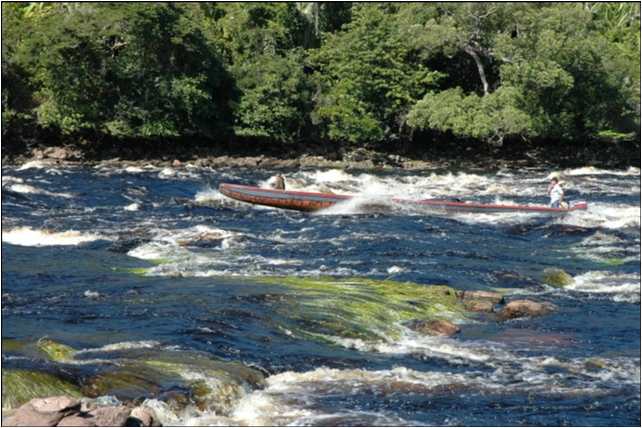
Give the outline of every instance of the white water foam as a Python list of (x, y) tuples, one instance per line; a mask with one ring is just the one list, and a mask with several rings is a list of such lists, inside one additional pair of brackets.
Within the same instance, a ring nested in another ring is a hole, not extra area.
[(589, 166), (586, 167), (584, 167), (566, 170), (564, 171), (564, 175), (578, 176), (589, 175), (603, 175), (626, 176), (640, 176), (640, 168), (633, 167), (629, 167), (626, 171), (612, 170), (607, 170)]
[(3, 188), (6, 188), (11, 191), (16, 193), (27, 194), (39, 194), (56, 197), (71, 198), (74, 196), (69, 193), (57, 192), (50, 192), (27, 184), (23, 184), (21, 179), (21, 182), (13, 184), (9, 184), (5, 186), (3, 182)]
[(28, 227), (20, 227), (15, 229), (7, 230), (2, 230), (2, 241), (15, 245), (26, 246), (73, 246), (88, 242), (109, 238), (97, 234), (89, 233), (83, 233), (78, 231), (72, 230), (61, 232), (57, 232), (45, 230), (39, 230)]
[(586, 227), (601, 227), (609, 229), (636, 228), (640, 229), (640, 214), (641, 216), (640, 206), (634, 206), (623, 204), (612, 204), (597, 202), (595, 203), (589, 203), (588, 209), (584, 211), (573, 211), (564, 216), (557, 219), (556, 222), (560, 224), (565, 224)]
[[(170, 413), (164, 404), (157, 405), (161, 420), (188, 425), (241, 426), (269, 426), (302, 425), (325, 421), (327, 425), (350, 425), (355, 422), (366, 423), (370, 425), (425, 425), (415, 421), (402, 419), (385, 411), (374, 412), (353, 409), (347, 398), (345, 404), (338, 402), (330, 409), (320, 404), (329, 396), (344, 397), (370, 394), (379, 398), (390, 396), (399, 397), (399, 394), (421, 395), (429, 397), (441, 394), (464, 394), (468, 391), (482, 392), (486, 394), (499, 394), (514, 393), (523, 395), (533, 393), (555, 397), (560, 395), (597, 397), (612, 394), (610, 386), (626, 384), (639, 388), (639, 359), (621, 358), (587, 358), (559, 359), (546, 356), (522, 357), (486, 342), (482, 345), (487, 349), (488, 358), (481, 361), (485, 369), (479, 370), (474, 367), (480, 360), (472, 361), (473, 367), (466, 371), (422, 371), (401, 367), (383, 370), (317, 368), (307, 372), (295, 372), (289, 371), (269, 376), (266, 380), (266, 387), (246, 394), (236, 403), (228, 414), (223, 415), (208, 413), (177, 415)], [(574, 373), (580, 376), (560, 376), (560, 372)], [(463, 344), (454, 342), (453, 347), (466, 348)]]
[(24, 164), (18, 168), (17, 167), (17, 171), (21, 171), (29, 169), (40, 169), (47, 168), (51, 166), (51, 162), (50, 161), (38, 160), (32, 160), (34, 161), (29, 161)]
[[(587, 259), (611, 265), (617, 265), (632, 262), (640, 262), (640, 244), (639, 239), (631, 239), (627, 241), (615, 235), (598, 231), (572, 247), (571, 251), (581, 258)], [(633, 253), (633, 255), (629, 255), (625, 257), (620, 257), (622, 252)]]
[(79, 350), (75, 352), (75, 356), (76, 355), (87, 353), (104, 352), (112, 352), (121, 350), (140, 349), (149, 349), (156, 348), (160, 346), (160, 342), (155, 341), (151, 340), (142, 340), (140, 341), (129, 341), (121, 342), (110, 344), (97, 348), (88, 348)]
[[(450, 173), (423, 175), (381, 176), (364, 173), (352, 175), (342, 170), (301, 171), (284, 176), (288, 190), (330, 193), (354, 196), (353, 198), (317, 213), (321, 215), (346, 215), (393, 209), (408, 214), (426, 214), (425, 210), (409, 205), (391, 203), (392, 196), (412, 200), (435, 198), (461, 198), (465, 200), (480, 200), (485, 203), (514, 204), (525, 204), (515, 196), (537, 198), (530, 205), (547, 205), (549, 199), (546, 193), (548, 178), (544, 173), (536, 172), (530, 177), (517, 178), (511, 173), (501, 171), (494, 175), (487, 175), (460, 173)], [(580, 194), (574, 199), (582, 199), (583, 194), (602, 194), (627, 195), (641, 192), (639, 185), (627, 186), (618, 181), (614, 182), (612, 177), (639, 175), (639, 169), (631, 167), (628, 171), (600, 170), (590, 167), (561, 171), (565, 182), (564, 186), (567, 192), (574, 190)], [(589, 201), (588, 211), (575, 211), (554, 220), (560, 223), (585, 227), (601, 227), (617, 229), (624, 227), (639, 227), (640, 207), (622, 204), (596, 203)], [(448, 216), (468, 223), (509, 224), (528, 222), (543, 215), (534, 213), (442, 213), (432, 210), (427, 213)], [(231, 200), (210, 188), (197, 194), (196, 200), (230, 204)], [(269, 186), (270, 180), (265, 180), (260, 186)]]
[(605, 295), (618, 302), (640, 303), (640, 295), (641, 291), (639, 274), (632, 274), (616, 273), (605, 271), (592, 271), (581, 275), (574, 277), (574, 283), (565, 287), (567, 289), (590, 294)]

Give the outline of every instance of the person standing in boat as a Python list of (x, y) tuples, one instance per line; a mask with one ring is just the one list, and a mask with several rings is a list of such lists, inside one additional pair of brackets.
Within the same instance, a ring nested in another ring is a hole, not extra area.
[(550, 202), (549, 206), (552, 208), (559, 208), (561, 207), (564, 195), (564, 191), (561, 186), (560, 180), (555, 176), (551, 178), (551, 180), (547, 192), (550, 196)]
[(273, 188), (276, 189), (281, 190), (285, 190), (285, 183), (284, 178), (280, 173), (276, 175), (273, 184)]

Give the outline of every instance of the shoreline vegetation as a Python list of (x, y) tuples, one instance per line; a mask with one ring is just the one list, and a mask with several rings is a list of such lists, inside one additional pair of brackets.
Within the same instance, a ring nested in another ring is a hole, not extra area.
[(423, 169), (432, 166), (485, 168), (547, 166), (586, 166), (621, 168), (640, 165), (640, 4), (631, 3), (328, 3), (31, 3), (3, 3), (2, 108), (2, 162), (17, 163), (35, 159), (88, 163), (116, 159), (121, 162), (198, 163), (204, 166), (256, 167), (290, 169), (310, 167)]
[(312, 168), (333, 168), (351, 170), (384, 170), (397, 169), (413, 171), (439, 169), (459, 169), (493, 171), (505, 168), (568, 168), (590, 166), (599, 168), (622, 169), (640, 166), (640, 142), (596, 142), (585, 145), (581, 148), (559, 146), (554, 142), (527, 145), (523, 143), (518, 147), (492, 147), (475, 144), (445, 143), (431, 147), (430, 151), (407, 149), (398, 151), (362, 148), (330, 150), (326, 147), (313, 146), (287, 147), (272, 146), (267, 149), (257, 145), (244, 150), (232, 149), (228, 145), (214, 146), (162, 144), (155, 141), (129, 144), (112, 143), (108, 144), (69, 143), (62, 145), (23, 145), (17, 150), (4, 150), (1, 163), (18, 165), (33, 161), (41, 161), (52, 164), (83, 165), (92, 165), (105, 162), (126, 165), (150, 165), (173, 167), (179, 167), (189, 164), (198, 167), (223, 168), (257, 168), (277, 170), (292, 170)]

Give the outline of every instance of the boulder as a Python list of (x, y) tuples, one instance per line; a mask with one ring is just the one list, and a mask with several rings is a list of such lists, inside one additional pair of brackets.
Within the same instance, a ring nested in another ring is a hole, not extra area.
[(181, 161), (177, 159), (174, 159), (171, 165), (175, 168), (181, 167), (182, 165)]
[(68, 411), (79, 410), (81, 403), (78, 399), (64, 395), (60, 396), (33, 399), (27, 404), (30, 404), (32, 408), (40, 413), (47, 413)]
[(525, 317), (529, 317), (546, 315), (554, 310), (554, 305), (547, 303), (541, 303), (525, 299), (521, 300), (510, 301), (501, 311), (499, 315), (499, 319), (504, 320)]
[(125, 424), (130, 415), (131, 409), (125, 406), (110, 406), (106, 407), (99, 407), (90, 411), (89, 414), (96, 426), (125, 426)]
[(65, 417), (75, 413), (80, 410), (80, 400), (66, 396), (57, 396), (55, 397), (33, 399), (19, 408), (9, 417), (4, 420), (2, 426), (55, 426)]
[(544, 270), (542, 277), (542, 281), (547, 284), (551, 286), (561, 288), (571, 284), (574, 282), (573, 277), (562, 269), (554, 268), (549, 268)]
[(127, 424), (129, 426), (138, 426), (149, 427), (157, 425), (157, 419), (154, 410), (144, 406), (138, 406), (131, 411)]
[(462, 297), (463, 300), (481, 300), (490, 302), (494, 304), (502, 303), (504, 299), (503, 295), (499, 293), (490, 291), (474, 290), (468, 290), (463, 292)]
[(451, 336), (460, 332), (460, 328), (448, 321), (444, 320), (415, 320), (408, 324), (411, 329), (422, 334), (433, 336)]
[(92, 427), (96, 426), (95, 419), (86, 415), (75, 414), (75, 415), (66, 416), (58, 422), (57, 426), (74, 427)]
[(494, 307), (494, 303), (492, 301), (484, 300), (465, 300), (463, 303), (466, 310), (474, 312), (489, 312), (487, 313), (493, 312)]
[(44, 154), (43, 150), (37, 148), (32, 150), (32, 157), (37, 160), (41, 160), (44, 158)]
[(589, 370), (590, 371), (594, 371), (601, 370), (607, 367), (607, 363), (602, 359), (595, 357), (587, 359), (584, 364), (585, 368)]
[(75, 353), (74, 349), (66, 345), (59, 343), (47, 338), (40, 338), (37, 344), (40, 351), (47, 356), (50, 360), (58, 362), (63, 362), (68, 361), (72, 359)]
[(161, 389), (160, 384), (168, 377), (154, 370), (143, 366), (135, 365), (133, 366), (124, 366), (99, 373), (85, 380), (81, 390), (84, 395), (90, 397), (98, 397), (108, 395), (112, 395), (121, 400), (134, 400), (141, 397), (145, 397), (159, 393)]
[(82, 156), (80, 152), (69, 147), (52, 147), (45, 149), (43, 153), (46, 157), (54, 159), (61, 160), (80, 159)]
[(13, 414), (2, 421), (2, 426), (56, 426), (57, 424), (64, 416), (63, 414), (42, 414), (36, 411), (26, 403), (24, 406), (16, 410)]

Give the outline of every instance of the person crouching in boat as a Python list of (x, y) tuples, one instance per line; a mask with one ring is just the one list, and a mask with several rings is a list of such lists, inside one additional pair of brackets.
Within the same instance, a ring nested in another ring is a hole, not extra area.
[(552, 177), (547, 191), (550, 196), (550, 202), (549, 206), (552, 208), (560, 208), (563, 202), (564, 192), (562, 188), (559, 179), (556, 177)]
[(284, 178), (281, 174), (277, 174), (274, 179), (272, 186), (275, 189), (281, 190), (285, 190), (285, 183)]

